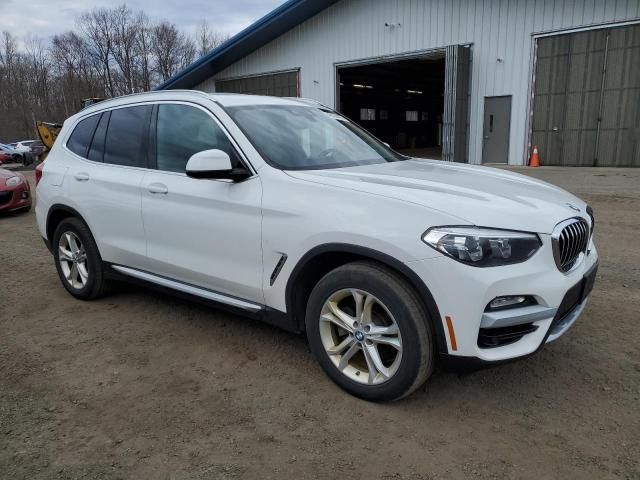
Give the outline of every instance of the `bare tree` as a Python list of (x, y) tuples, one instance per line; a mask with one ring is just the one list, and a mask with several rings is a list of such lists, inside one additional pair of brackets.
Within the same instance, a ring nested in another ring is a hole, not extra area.
[(153, 22), (141, 11), (134, 11), (124, 4), (113, 8), (98, 8), (85, 12), (77, 18), (78, 30), (60, 33), (48, 41), (33, 37), (18, 39), (8, 32), (0, 33), (0, 137), (0, 141), (7, 142), (34, 136), (33, 119), (60, 122), (78, 110), (81, 99), (92, 97), (106, 97), (149, 90), (155, 85), (169, 78), (188, 65), (199, 55), (205, 54), (226, 40), (227, 36), (213, 31), (206, 22), (202, 22), (193, 38), (184, 34), (173, 24), (167, 21)]
[(151, 50), (154, 58), (157, 71), (161, 81), (165, 81), (175, 74), (180, 69), (192, 62), (195, 56), (195, 47), (192, 41), (183, 34), (181, 34), (173, 24), (165, 21), (154, 27), (152, 34), (152, 43)]
[(115, 96), (112, 71), (112, 61), (114, 26), (112, 20), (112, 15), (110, 11), (103, 8), (90, 11), (80, 16), (78, 23), (80, 28), (86, 36), (88, 47), (96, 64), (102, 71), (107, 92), (111, 96)]
[(138, 34), (136, 38), (137, 64), (136, 73), (137, 71), (137, 86), (143, 91), (147, 91), (151, 89), (153, 71), (152, 73), (152, 28), (148, 18), (143, 12), (139, 12), (136, 19)]
[(207, 21), (203, 19), (196, 29), (195, 34), (195, 39), (198, 56), (203, 56), (229, 39), (229, 35), (221, 32), (213, 31)]

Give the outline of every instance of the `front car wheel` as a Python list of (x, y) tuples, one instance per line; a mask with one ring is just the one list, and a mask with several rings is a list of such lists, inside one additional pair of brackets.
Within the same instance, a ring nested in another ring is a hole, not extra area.
[(393, 271), (375, 263), (365, 262), (355, 262), (338, 268), (324, 276), (313, 290), (309, 299), (306, 317), (307, 333), (312, 350), (324, 370), (337, 384), (350, 393), (365, 399), (375, 401), (385, 401), (398, 399), (408, 395), (425, 382), (433, 370), (434, 360), (434, 346), (430, 320), (415, 292), (407, 282)]

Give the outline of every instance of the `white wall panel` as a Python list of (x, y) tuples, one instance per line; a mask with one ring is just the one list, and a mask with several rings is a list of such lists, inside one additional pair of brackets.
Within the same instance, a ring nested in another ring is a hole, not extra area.
[[(485, 96), (513, 95), (510, 152), (510, 162), (517, 165), (524, 160), (528, 109), (532, 34), (640, 19), (640, 0), (342, 0), (219, 73), (215, 78), (225, 78), (297, 68), (301, 68), (301, 91), (303, 96), (313, 98), (331, 106), (335, 105), (335, 64), (355, 60), (443, 47), (450, 44), (473, 43), (473, 61), (469, 151), (469, 163), (481, 163), (483, 105)], [(196, 88), (214, 91), (213, 82), (207, 81)], [(385, 28), (386, 23), (402, 23), (397, 28)]]

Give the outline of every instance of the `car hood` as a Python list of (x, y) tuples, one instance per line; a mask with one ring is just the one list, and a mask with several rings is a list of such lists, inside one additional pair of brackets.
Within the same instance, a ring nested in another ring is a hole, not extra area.
[(587, 218), (585, 203), (573, 195), (554, 185), (522, 175), (490, 167), (464, 165), (432, 160), (412, 159), (404, 161), (362, 166), (322, 170), (288, 171), (289, 176), (299, 179), (375, 194), (413, 203), (450, 215), (452, 224), (470, 224), (489, 227), (545, 233), (551, 233), (555, 225), (565, 219), (576, 216)]

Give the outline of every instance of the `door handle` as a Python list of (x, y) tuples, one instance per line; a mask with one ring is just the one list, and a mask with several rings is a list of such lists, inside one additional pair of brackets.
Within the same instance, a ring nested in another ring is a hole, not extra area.
[(89, 174), (84, 172), (79, 172), (74, 175), (75, 180), (82, 182), (85, 182), (89, 180)]
[(166, 185), (159, 183), (151, 183), (153, 184), (148, 185), (148, 191), (152, 194), (167, 194), (168, 192), (168, 188)]

